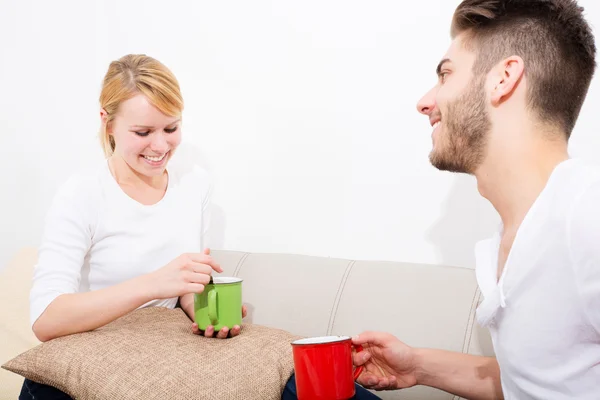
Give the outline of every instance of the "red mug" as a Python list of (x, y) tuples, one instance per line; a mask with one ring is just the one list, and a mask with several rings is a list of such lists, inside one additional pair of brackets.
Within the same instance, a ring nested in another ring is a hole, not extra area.
[(351, 399), (355, 394), (355, 381), (363, 370), (362, 366), (354, 369), (352, 359), (352, 350), (359, 352), (363, 350), (362, 346), (352, 344), (351, 338), (347, 336), (325, 336), (301, 339), (292, 342), (297, 396), (299, 400), (338, 400)]

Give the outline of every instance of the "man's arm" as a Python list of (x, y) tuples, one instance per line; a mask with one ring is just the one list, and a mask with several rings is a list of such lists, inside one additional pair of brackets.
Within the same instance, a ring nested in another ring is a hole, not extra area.
[(500, 377), (500, 371), (496, 358), (484, 357), (441, 350), (412, 348), (390, 334), (381, 332), (365, 332), (352, 339), (355, 345), (363, 345), (364, 350), (355, 354), (352, 359), (357, 366), (364, 365), (364, 369), (358, 379), (358, 383), (370, 389), (381, 390), (401, 389), (419, 385), (434, 387), (459, 396), (470, 399), (503, 399)]
[(496, 359), (492, 357), (485, 357), (434, 349), (415, 349), (417, 384), (434, 387), (468, 399), (503, 399), (500, 377), (500, 370)]

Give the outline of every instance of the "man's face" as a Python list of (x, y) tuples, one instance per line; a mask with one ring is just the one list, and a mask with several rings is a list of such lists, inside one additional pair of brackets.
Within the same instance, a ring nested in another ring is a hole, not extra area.
[(484, 88), (485, 80), (485, 75), (473, 76), (472, 70), (476, 57), (474, 53), (465, 49), (462, 44), (460, 35), (452, 43), (448, 51), (438, 66), (438, 83), (418, 103), (418, 112), (428, 116), (431, 124), (434, 128), (432, 135), (433, 148), (429, 156), (431, 164), (441, 170), (465, 173), (473, 173), (482, 162), (484, 157), (486, 140), (491, 127)]

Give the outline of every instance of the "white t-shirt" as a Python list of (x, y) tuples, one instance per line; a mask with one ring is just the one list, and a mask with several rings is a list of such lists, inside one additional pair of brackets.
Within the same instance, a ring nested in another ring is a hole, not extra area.
[[(164, 197), (155, 205), (143, 205), (125, 194), (111, 174), (106, 160), (95, 168), (75, 175), (60, 187), (47, 214), (44, 231), (33, 276), (33, 284), (30, 294), (30, 324), (34, 324), (50, 303), (61, 294), (98, 290), (159, 269), (180, 255), (187, 252), (201, 252), (205, 247), (211, 187), (208, 174), (198, 166), (179, 166), (171, 160), (168, 170), (168, 185)], [(142, 306), (162, 306), (172, 308), (177, 304), (177, 298), (152, 301)]]
[(484, 298), (476, 313), (480, 324), (489, 328), (500, 368), (503, 392), (506, 399), (600, 399), (600, 169), (585, 164), (581, 161), (570, 159), (559, 164), (553, 172), (546, 186), (525, 217), (517, 233), (499, 282), (496, 280), (500, 233), (488, 240), (479, 242), (476, 247), (476, 276)]

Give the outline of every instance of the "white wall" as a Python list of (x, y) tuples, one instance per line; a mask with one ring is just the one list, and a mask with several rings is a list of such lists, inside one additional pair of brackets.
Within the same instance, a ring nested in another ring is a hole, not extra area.
[[(399, 1), (395, 0), (361, 1), (338, 0), (270, 1), (115, 1), (2, 1), (0, 12), (0, 113), (4, 176), (0, 200), (0, 268), (22, 246), (38, 246), (44, 214), (55, 191), (71, 172), (102, 159), (97, 139), (99, 85), (110, 61), (130, 52), (145, 53), (160, 59), (176, 73), (183, 87), (186, 106), (182, 156), (190, 157), (210, 169), (216, 182), (215, 202), (218, 206), (217, 247), (247, 251), (290, 252), (324, 256), (452, 264), (473, 267), (472, 244), (493, 232), (498, 220), (491, 206), (479, 196), (473, 178), (435, 171), (427, 161), (431, 143), (428, 121), (416, 112), (416, 100), (435, 83), (434, 69), (449, 44), (449, 21), (458, 0)], [(600, 147), (594, 114), (600, 103), (600, 83), (595, 79), (572, 140), (572, 154), (594, 160)], [(593, 25), (600, 23), (600, 3), (581, 0)]]

